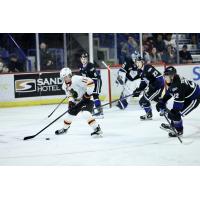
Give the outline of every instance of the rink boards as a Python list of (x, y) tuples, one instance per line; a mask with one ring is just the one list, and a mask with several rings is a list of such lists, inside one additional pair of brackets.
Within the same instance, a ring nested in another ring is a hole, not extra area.
[[(59, 72), (43, 72), (41, 73), (5, 74), (0, 74), (0, 107), (26, 106), (39, 105), (48, 104), (52, 104), (60, 102), (65, 96), (65, 94), (61, 87), (62, 83), (59, 77)], [(200, 84), (200, 66), (196, 65), (180, 65), (176, 67), (179, 74)], [(118, 98), (123, 88), (115, 83), (117, 72), (119, 68), (111, 68), (110, 78), (111, 78), (111, 91), (112, 100)], [(101, 92), (100, 99), (107, 101), (109, 97), (108, 69), (100, 69), (102, 80), (102, 88)], [(162, 73), (164, 69), (164, 66), (157, 66), (157, 69)], [(140, 83), (136, 81), (131, 87), (134, 88)]]

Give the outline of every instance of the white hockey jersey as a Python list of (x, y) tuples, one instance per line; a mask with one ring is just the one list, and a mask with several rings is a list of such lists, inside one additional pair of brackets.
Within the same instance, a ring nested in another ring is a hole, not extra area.
[(62, 86), (62, 89), (65, 90), (66, 95), (68, 96), (68, 100), (73, 102), (76, 101), (80, 101), (85, 93), (89, 94), (87, 95), (92, 95), (94, 90), (95, 85), (92, 79), (91, 78), (75, 75), (73, 75), (71, 81), (71, 85), (68, 85), (64, 82)]

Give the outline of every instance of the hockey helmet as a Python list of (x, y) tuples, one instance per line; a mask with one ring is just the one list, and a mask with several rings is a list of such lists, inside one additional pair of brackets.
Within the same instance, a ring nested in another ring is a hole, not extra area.
[(72, 76), (72, 72), (70, 68), (67, 67), (63, 68), (60, 72), (60, 77), (63, 81), (65, 77), (67, 77), (71, 78)]
[(164, 71), (164, 75), (167, 75), (165, 76), (169, 75), (173, 75), (177, 74), (177, 71), (175, 67), (171, 66), (167, 67)]
[(135, 51), (132, 55), (131, 53), (131, 57), (134, 63), (136, 60), (142, 60), (142, 59), (139, 52)]
[(132, 59), (135, 64), (136, 68), (141, 69), (143, 68), (144, 64), (144, 60), (141, 56), (139, 52), (135, 51), (135, 53), (131, 55)]
[(167, 67), (164, 71), (164, 78), (167, 85), (170, 86), (170, 85), (173, 81), (174, 79), (174, 75), (178, 74), (177, 73), (176, 69), (172, 66)]

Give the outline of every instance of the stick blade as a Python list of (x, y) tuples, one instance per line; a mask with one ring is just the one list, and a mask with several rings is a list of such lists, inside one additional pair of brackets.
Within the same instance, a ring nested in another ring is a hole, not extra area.
[(28, 136), (24, 137), (24, 140), (28, 140), (34, 138), (36, 136), (34, 135), (30, 136)]

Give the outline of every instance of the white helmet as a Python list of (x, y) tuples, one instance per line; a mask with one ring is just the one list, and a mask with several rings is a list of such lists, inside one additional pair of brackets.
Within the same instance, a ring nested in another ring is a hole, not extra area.
[(66, 76), (67, 76), (71, 78), (72, 76), (72, 72), (70, 68), (67, 67), (63, 68), (60, 72), (60, 77), (63, 81)]
[(131, 53), (131, 57), (133, 61), (134, 62), (140, 58), (141, 57), (139, 53), (140, 52), (135, 51), (132, 55)]

